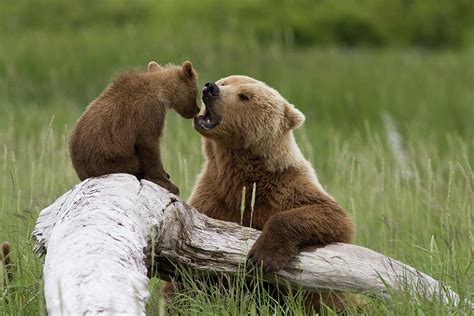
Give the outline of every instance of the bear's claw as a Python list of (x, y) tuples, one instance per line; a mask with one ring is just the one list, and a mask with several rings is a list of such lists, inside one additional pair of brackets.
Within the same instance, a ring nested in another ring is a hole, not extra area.
[(274, 243), (276, 242), (269, 243), (265, 242), (262, 235), (255, 243), (249, 252), (247, 259), (250, 267), (262, 267), (263, 272), (268, 273), (276, 272), (282, 269), (287, 262), (295, 255), (297, 254), (295, 247), (293, 247), (288, 243)]

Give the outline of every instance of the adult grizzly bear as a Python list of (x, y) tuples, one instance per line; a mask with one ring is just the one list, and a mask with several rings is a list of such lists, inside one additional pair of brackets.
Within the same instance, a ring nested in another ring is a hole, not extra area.
[[(262, 82), (246, 76), (230, 76), (215, 82), (208, 82), (203, 89), (202, 99), (205, 105), (194, 119), (194, 127), (204, 138), (205, 166), (197, 181), (188, 203), (201, 212), (213, 218), (250, 226), (263, 232), (250, 250), (248, 260), (255, 264), (262, 265), (265, 272), (278, 271), (305, 246), (322, 246), (336, 242), (351, 243), (353, 228), (347, 214), (321, 186), (311, 165), (303, 156), (295, 141), (292, 130), (302, 125), (305, 119), (304, 115), (286, 100), (276, 91)], [(251, 188), (255, 182), (256, 188), (253, 215), (250, 210), (251, 200)], [(241, 206), (243, 187), (247, 188), (245, 210), (242, 219)]]

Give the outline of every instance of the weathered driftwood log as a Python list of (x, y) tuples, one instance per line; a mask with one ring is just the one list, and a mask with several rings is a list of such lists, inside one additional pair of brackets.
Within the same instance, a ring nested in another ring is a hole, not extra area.
[[(35, 252), (39, 255), (46, 253), (44, 268), (45, 297), (49, 315), (68, 314), (109, 313), (144, 314), (146, 301), (149, 295), (147, 288), (147, 273), (152, 242), (158, 263), (175, 262), (197, 272), (222, 273), (235, 273), (246, 259), (246, 254), (260, 233), (256, 230), (208, 218), (188, 206), (173, 195), (155, 184), (124, 174), (116, 174), (87, 180), (66, 193), (41, 213), (33, 233), (36, 243)], [(461, 303), (458, 295), (432, 278), (400, 262), (360, 246), (345, 244), (334, 244), (321, 248), (304, 251), (278, 274), (278, 280), (303, 287), (310, 290), (329, 289), (369, 294), (387, 298), (389, 291), (407, 290), (407, 285), (430, 298), (437, 298), (446, 302)], [(172, 273), (169, 263), (158, 266), (165, 273)], [(275, 276), (268, 276), (268, 281), (275, 282)]]

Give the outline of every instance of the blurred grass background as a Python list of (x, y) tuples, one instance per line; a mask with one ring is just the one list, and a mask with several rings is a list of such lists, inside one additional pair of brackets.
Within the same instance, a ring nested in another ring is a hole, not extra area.
[[(449, 284), (464, 297), (473, 298), (472, 254), (474, 250), (473, 226), (474, 96), (474, 2), (467, 0), (444, 1), (432, 0), (364, 0), (316, 1), (302, 0), (183, 1), (119, 0), (91, 1), (16, 0), (0, 2), (0, 241), (9, 240), (14, 248), (17, 278), (0, 289), (0, 312), (7, 315), (44, 315), (41, 278), (41, 260), (32, 256), (30, 235), (39, 211), (79, 181), (72, 170), (66, 147), (68, 132), (87, 104), (100, 94), (115, 73), (128, 68), (144, 68), (149, 61), (180, 63), (190, 59), (200, 74), (200, 84), (232, 74), (245, 74), (267, 82), (306, 114), (305, 127), (295, 133), (304, 153), (313, 163), (324, 186), (350, 213), (356, 225), (356, 243), (395, 257)], [(203, 162), (199, 136), (187, 121), (169, 113), (163, 148), (164, 164), (186, 199)], [(176, 303), (176, 310), (208, 314), (256, 314), (258, 298), (249, 301), (245, 309), (238, 310), (240, 296), (211, 298), (202, 296), (186, 297)], [(379, 314), (468, 314), (468, 309), (427, 302), (417, 297), (401, 296), (389, 304), (368, 299)], [(149, 303), (150, 314), (158, 313), (159, 293)]]

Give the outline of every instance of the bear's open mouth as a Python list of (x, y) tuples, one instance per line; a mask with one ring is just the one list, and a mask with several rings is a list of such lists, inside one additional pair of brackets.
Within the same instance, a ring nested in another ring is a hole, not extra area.
[(203, 108), (197, 116), (195, 116), (194, 120), (194, 124), (195, 128), (206, 131), (208, 131), (212, 129), (217, 126), (220, 122), (220, 118), (214, 111), (212, 107), (212, 105), (206, 105), (204, 102), (203, 107)]

